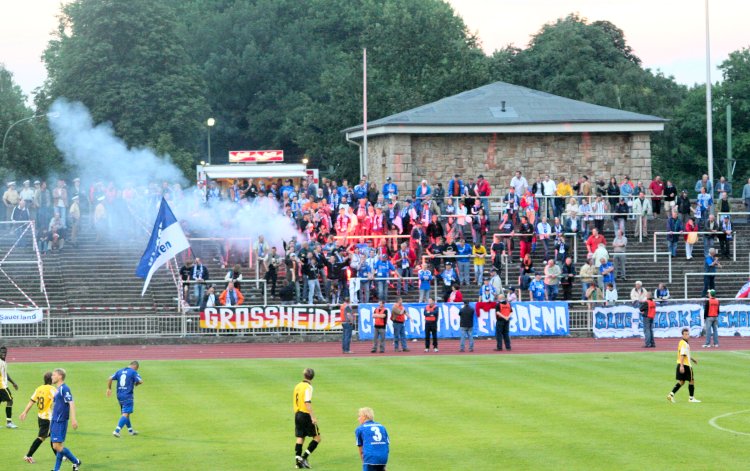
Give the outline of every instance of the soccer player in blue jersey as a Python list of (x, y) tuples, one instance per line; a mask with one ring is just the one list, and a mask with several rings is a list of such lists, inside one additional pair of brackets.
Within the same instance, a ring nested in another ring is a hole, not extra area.
[(50, 438), (53, 449), (56, 453), (56, 460), (54, 471), (59, 471), (62, 463), (63, 457), (67, 458), (74, 465), (72, 467), (73, 471), (78, 471), (82, 463), (69, 449), (64, 447), (68, 423), (68, 419), (73, 429), (78, 429), (78, 424), (76, 418), (76, 409), (71, 390), (64, 382), (66, 377), (66, 371), (60, 367), (52, 371), (52, 379), (53, 383), (57, 389), (53, 402), (53, 410), (50, 427)]
[(361, 425), (355, 430), (356, 443), (359, 448), (359, 452), (363, 465), (363, 471), (385, 471), (389, 453), (389, 438), (385, 427), (381, 424), (374, 421), (374, 413), (372, 409), (368, 407), (359, 408), (358, 415), (358, 420)]
[(117, 385), (117, 398), (120, 405), (122, 415), (113, 433), (114, 437), (119, 438), (121, 429), (126, 425), (131, 436), (137, 435), (137, 431), (134, 430), (130, 421), (130, 415), (134, 410), (134, 388), (144, 382), (138, 373), (139, 365), (139, 361), (132, 361), (129, 366), (121, 369), (114, 373), (108, 380), (107, 393), (107, 397), (110, 397), (112, 392), (112, 384), (114, 380)]

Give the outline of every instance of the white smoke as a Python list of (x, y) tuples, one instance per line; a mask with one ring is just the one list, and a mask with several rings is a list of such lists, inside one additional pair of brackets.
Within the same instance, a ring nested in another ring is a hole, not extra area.
[[(55, 101), (49, 113), (55, 117), (49, 120), (54, 136), (56, 145), (61, 152), (67, 165), (76, 171), (86, 189), (95, 182), (102, 182), (106, 187), (113, 183), (117, 189), (133, 188), (144, 198), (149, 184), (161, 186), (163, 182), (185, 186), (186, 180), (183, 174), (172, 162), (169, 156), (158, 156), (149, 148), (129, 148), (124, 141), (116, 136), (110, 123), (95, 124), (87, 108), (82, 103), (72, 103), (62, 98)], [(268, 243), (281, 249), (283, 241), (297, 235), (297, 231), (288, 218), (279, 213), (278, 204), (266, 198), (257, 198), (255, 202), (240, 205), (225, 200), (208, 208), (197, 205), (196, 187), (181, 190), (181, 197), (175, 195), (169, 202), (177, 218), (185, 222), (194, 237), (256, 238), (262, 234)], [(121, 220), (110, 220), (110, 233), (120, 237), (133, 233), (133, 221), (128, 218)], [(149, 219), (146, 223), (150, 232), (158, 200), (145, 211)]]

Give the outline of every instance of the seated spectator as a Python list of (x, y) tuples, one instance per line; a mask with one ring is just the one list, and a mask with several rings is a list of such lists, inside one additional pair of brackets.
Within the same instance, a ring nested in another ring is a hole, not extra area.
[(608, 306), (612, 305), (618, 301), (618, 294), (616, 289), (613, 283), (606, 283), (606, 289), (604, 293), (604, 298)]
[(630, 301), (645, 302), (647, 299), (649, 294), (647, 290), (642, 286), (642, 281), (636, 281), (634, 287), (631, 291), (630, 296)]
[(452, 284), (452, 290), (448, 298), (448, 302), (452, 303), (456, 303), (463, 302), (463, 296), (460, 290), (460, 288), (458, 284), (454, 284), (453, 286)]
[(242, 293), (237, 289), (235, 287), (233, 282), (229, 280), (227, 287), (221, 294), (219, 298), (221, 305), (229, 307), (242, 305), (244, 302), (244, 297)]
[(545, 301), (546, 295), (546, 290), (545, 285), (542, 279), (542, 272), (537, 272), (539, 273), (535, 273), (535, 277), (529, 284), (529, 291), (531, 295), (531, 300), (536, 301)]
[(664, 283), (659, 283), (657, 288), (655, 291), (654, 295), (654, 299), (657, 301), (666, 301), (670, 299), (670, 294), (668, 289), (665, 285)]

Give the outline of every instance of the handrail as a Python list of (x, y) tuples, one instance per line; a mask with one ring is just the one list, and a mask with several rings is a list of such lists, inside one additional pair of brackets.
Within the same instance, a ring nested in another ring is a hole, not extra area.
[[(652, 233), (654, 238), (653, 247), (654, 258), (654, 262), (656, 262), (657, 238), (658, 235), (682, 235), (694, 233), (700, 235), (712, 235), (717, 237), (725, 232), (721, 231), (671, 231), (673, 232), (665, 231), (656, 231)], [(736, 249), (737, 232), (732, 231), (732, 261), (736, 261), (737, 250)]]
[(689, 272), (684, 274), (684, 294), (687, 299), (688, 283), (688, 276), (739, 276), (737, 275), (744, 276), (748, 276), (748, 273), (742, 272), (712, 272), (714, 273), (708, 272)]

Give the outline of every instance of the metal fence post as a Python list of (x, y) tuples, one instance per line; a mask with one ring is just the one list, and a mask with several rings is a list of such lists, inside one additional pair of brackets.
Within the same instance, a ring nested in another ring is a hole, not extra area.
[(669, 283), (671, 284), (673, 279), (672, 276), (672, 260), (671, 251), (668, 255), (669, 276)]
[(654, 232), (653, 237), (654, 235), (653, 250), (653, 261), (656, 262), (657, 262), (657, 256), (656, 251), (657, 253), (657, 232)]

